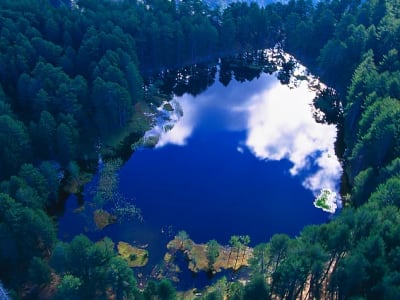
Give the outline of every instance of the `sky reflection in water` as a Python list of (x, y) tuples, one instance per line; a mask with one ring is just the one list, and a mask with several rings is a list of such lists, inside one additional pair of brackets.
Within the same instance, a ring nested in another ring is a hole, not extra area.
[[(218, 82), (203, 93), (195, 97), (187, 94), (175, 99), (183, 109), (183, 114), (170, 131), (161, 134), (157, 147), (159, 148), (169, 144), (184, 146), (195, 130), (213, 130), (217, 128), (232, 131), (246, 131), (246, 139), (237, 142), (237, 150), (242, 153), (246, 147), (253, 155), (262, 160), (279, 160), (286, 159), (293, 163), (290, 172), (292, 176), (302, 175), (304, 187), (312, 191), (315, 196), (319, 194), (322, 188), (328, 188), (337, 192), (342, 170), (334, 151), (334, 147), (337, 131), (335, 126), (317, 123), (312, 114), (312, 101), (315, 96), (315, 92), (309, 89), (306, 81), (303, 81), (294, 89), (280, 83), (274, 76), (263, 74), (259, 79), (239, 84), (232, 84), (227, 88)], [(217, 95), (227, 95), (222, 98)], [(225, 89), (223, 94), (220, 89)]]
[[(186, 230), (195, 242), (202, 243), (215, 238), (220, 244), (227, 244), (232, 234), (250, 234), (252, 246), (267, 241), (274, 233), (284, 233), (295, 237), (305, 225), (325, 223), (329, 218), (329, 214), (312, 206), (313, 197), (323, 188), (329, 188), (337, 192), (342, 170), (334, 152), (336, 133), (335, 126), (317, 123), (313, 117), (311, 106), (315, 93), (309, 90), (304, 80), (295, 90), (281, 84), (275, 76), (264, 74), (258, 79), (242, 83), (232, 80), (227, 88), (218, 82), (196, 97), (186, 94), (173, 100), (183, 111), (183, 117), (178, 113), (171, 115), (174, 126), (169, 132), (162, 133), (156, 149), (139, 148), (119, 171), (120, 182), (119, 191), (142, 210), (144, 222), (133, 221), (117, 223), (100, 230), (93, 230), (93, 212), (90, 208), (91, 188), (97, 181), (87, 185), (85, 190), (89, 208), (77, 213), (72, 213), (74, 201), (69, 201), (68, 213), (59, 223), (59, 234), (64, 241), (84, 231), (93, 241), (108, 236), (115, 242), (122, 241), (137, 245), (148, 245), (150, 264), (139, 271), (149, 275), (155, 266), (163, 260), (168, 242), (180, 230)], [(200, 282), (199, 278), (182, 277), (181, 288), (200, 287), (210, 283)], [(159, 134), (168, 122), (160, 116), (160, 122), (145, 135)]]

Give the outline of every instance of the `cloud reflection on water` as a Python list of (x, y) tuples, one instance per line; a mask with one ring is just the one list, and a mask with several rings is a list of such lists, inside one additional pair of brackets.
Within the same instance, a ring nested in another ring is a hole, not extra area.
[(334, 147), (337, 131), (335, 126), (317, 123), (313, 117), (311, 106), (315, 93), (308, 88), (307, 82), (303, 81), (299, 86), (293, 89), (281, 84), (275, 77), (264, 74), (257, 80), (243, 83), (233, 82), (226, 88), (219, 83), (215, 84), (202, 94), (196, 97), (186, 94), (173, 101), (178, 101), (183, 111), (183, 115), (171, 130), (161, 134), (157, 147), (162, 147), (168, 144), (185, 145), (195, 129), (203, 127), (214, 129), (224, 129), (232, 131), (246, 131), (246, 141), (238, 141), (237, 150), (243, 153), (243, 147), (247, 147), (257, 158), (264, 160), (278, 160), (287, 159), (293, 163), (290, 173), (294, 176), (303, 176), (303, 186), (312, 191), (316, 197), (324, 187), (337, 192), (342, 170), (334, 151)]
[[(302, 82), (300, 86), (293, 90), (285, 86), (277, 84), (263, 93), (252, 97), (247, 110), (248, 117), (247, 136), (246, 144), (253, 153), (261, 159), (276, 160), (287, 159), (293, 163), (290, 173), (294, 175), (307, 171), (307, 176), (303, 183), (305, 187), (313, 191), (316, 196), (322, 188), (328, 188), (336, 192), (341, 173), (341, 167), (334, 152), (334, 144), (337, 133), (335, 126), (317, 123), (313, 118), (310, 105), (316, 94), (308, 89), (306, 82)], [(317, 166), (316, 171), (312, 172), (312, 165)]]

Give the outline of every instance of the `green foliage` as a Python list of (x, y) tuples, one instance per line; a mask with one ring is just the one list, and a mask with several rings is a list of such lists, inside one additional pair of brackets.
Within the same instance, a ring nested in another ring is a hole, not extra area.
[(24, 207), (8, 195), (0, 193), (0, 235), (2, 239), (7, 240), (7, 243), (1, 243), (0, 260), (2, 267), (0, 271), (1, 278), (12, 278), (18, 271), (17, 266), (29, 266), (32, 258), (35, 256), (40, 257), (44, 252), (48, 252), (52, 247), (55, 241), (55, 230), (52, 221), (43, 211)]
[(257, 274), (265, 274), (268, 270), (269, 264), (270, 262), (268, 258), (268, 253), (269, 249), (267, 243), (259, 243), (253, 250), (253, 257), (250, 261), (250, 264), (253, 271)]
[(176, 293), (175, 289), (172, 285), (170, 281), (168, 280), (163, 279), (158, 283), (157, 292), (158, 295), (160, 299), (165, 300), (172, 300), (176, 299)]
[(51, 270), (47, 263), (42, 259), (38, 257), (33, 257), (32, 261), (31, 259), (31, 264), (28, 270), (30, 280), (34, 283), (39, 285), (43, 284), (47, 284), (50, 283), (51, 279)]
[(239, 282), (232, 282), (229, 286), (229, 288), (227, 292), (228, 298), (234, 300), (239, 300), (243, 299), (243, 285)]
[[(93, 244), (86, 236), (80, 235), (74, 238), (69, 244), (58, 244), (55, 248), (51, 262), (58, 272), (62, 272), (67, 281), (63, 280), (58, 288), (63, 293), (73, 293), (71, 297), (92, 298), (99, 294), (106, 295), (110, 289), (117, 299), (134, 298), (137, 293), (136, 284), (132, 271), (127, 264), (125, 260), (116, 255), (113, 242), (107, 238)], [(72, 277), (66, 277), (69, 273)]]
[(145, 300), (150, 300), (156, 296), (157, 294), (157, 284), (155, 281), (151, 280), (147, 283), (146, 287), (143, 292), (143, 296)]
[(266, 283), (264, 277), (260, 276), (255, 276), (245, 288), (244, 287), (243, 298), (241, 299), (252, 299), (257, 300), (266, 299), (270, 298), (270, 292), (269, 288)]
[(383, 182), (392, 177), (396, 177), (400, 176), (400, 157), (396, 158), (395, 158), (387, 165), (386, 165), (384, 169), (380, 170), (380, 174), (379, 179), (380, 182)]
[(217, 241), (215, 240), (211, 240), (207, 242), (207, 257), (209, 265), (209, 267), (212, 271), (213, 265), (216, 261), (216, 260), (219, 255), (219, 247), (220, 247)]
[(31, 153), (30, 154), (31, 149), (30, 140), (26, 128), (23, 123), (15, 119), (8, 115), (0, 115), (0, 143), (2, 146), (0, 150), (0, 168), (2, 171), (0, 177), (3, 180), (11, 174), (15, 174), (23, 163), (29, 160)]
[(232, 253), (235, 252), (236, 252), (237, 255), (236, 256), (234, 268), (235, 269), (239, 257), (240, 247), (241, 249), (241, 244), (239, 236), (235, 235), (232, 235), (229, 241), (230, 246), (231, 246), (229, 251), (228, 264)]
[(27, 185), (33, 188), (35, 188), (39, 195), (42, 199), (47, 199), (49, 196), (46, 179), (41, 173), (39, 169), (35, 168), (33, 165), (29, 164), (25, 164), (23, 165), (22, 165), (20, 170), (18, 174), (21, 179), (24, 180)]
[(354, 180), (353, 192), (352, 193), (351, 200), (354, 204), (358, 206), (364, 202), (368, 199), (372, 192), (375, 180), (376, 180), (373, 168), (369, 167), (371, 168), (369, 168), (358, 173)]
[(43, 110), (40, 114), (38, 123), (34, 122), (30, 123), (30, 130), (32, 138), (33, 145), (36, 150), (36, 156), (44, 158), (51, 158), (55, 157), (56, 151), (56, 145), (54, 142), (56, 135), (57, 123), (52, 114), (45, 110)]
[(378, 99), (374, 104), (370, 105), (363, 115), (360, 122), (359, 137), (358, 143), (356, 143), (353, 149), (352, 154), (349, 158), (352, 176), (368, 166), (375, 168), (381, 168), (392, 161), (392, 159), (400, 155), (400, 146), (397, 138), (400, 134), (400, 127), (396, 126), (400, 116), (400, 104), (398, 100), (388, 98), (383, 99)]
[(107, 279), (112, 289), (116, 296), (116, 298), (121, 300), (126, 299), (133, 299), (137, 297), (138, 292), (136, 288), (136, 282), (134, 278), (132, 269), (128, 265), (126, 261), (122, 258), (118, 256), (113, 256), (110, 261), (108, 272), (108, 277)]
[(219, 291), (214, 291), (212, 292), (207, 294), (203, 299), (206, 300), (223, 300), (223, 296), (221, 292)]
[(49, 262), (50, 265), (56, 272), (60, 274), (64, 272), (67, 266), (67, 262), (66, 253), (67, 246), (62, 243), (63, 242), (59, 242), (54, 246), (53, 250), (52, 255)]
[(79, 278), (69, 274), (67, 274), (62, 277), (61, 282), (58, 286), (57, 289), (56, 295), (56, 299), (60, 299), (77, 300), (82, 298), (79, 296), (81, 287), (82, 286), (82, 282)]
[[(47, 258), (52, 251), (51, 264), (61, 277), (56, 297), (60, 299), (89, 299), (106, 296), (107, 291), (112, 291), (117, 299), (137, 297), (132, 273), (123, 261), (115, 256), (112, 241), (106, 240), (94, 244), (84, 236), (78, 236), (69, 244), (55, 243), (55, 226), (44, 210), (57, 201), (62, 168), (66, 168), (71, 176), (76, 177), (77, 169), (72, 161), (81, 161), (86, 154), (93, 156), (93, 146), (99, 137), (107, 139), (127, 128), (132, 120), (135, 105), (145, 99), (142, 74), (200, 61), (219, 53), (248, 50), (279, 44), (306, 63), (339, 92), (328, 90), (316, 98), (315, 105), (326, 113), (324, 121), (341, 122), (343, 106), (343, 126), (346, 146), (343, 161), (350, 187), (351, 205), (332, 221), (319, 227), (307, 227), (295, 241), (284, 235), (275, 235), (268, 244), (255, 247), (252, 265), (255, 272), (264, 276), (253, 278), (249, 285), (232, 293), (232, 299), (268, 299), (271, 295), (296, 299), (306, 288), (309, 298), (336, 298), (399, 299), (400, 269), (399, 191), (400, 121), (399, 5), (395, 0), (377, 1), (321, 1), (314, 5), (309, 1), (297, 0), (260, 7), (255, 4), (233, 3), (223, 11), (213, 10), (200, 1), (138, 1), (77, 1), (78, 7), (51, 6), (50, 1), (19, 1), (3, 0), (0, 6), (0, 180), (0, 239), (7, 242), (0, 243), (0, 279), (13, 288), (21, 287), (30, 276), (38, 284), (48, 282)], [(116, 202), (116, 212), (138, 215), (138, 211), (115, 193), (116, 184), (115, 169), (109, 170), (106, 164), (101, 175), (96, 199), (102, 205), (110, 200)], [(176, 295), (170, 283), (163, 281), (159, 283), (150, 282), (142, 295), (146, 298), (175, 299)], [(236, 261), (246, 254), (247, 237), (233, 236), (230, 242)], [(292, 66), (288, 63), (279, 78), (286, 80)], [(232, 75), (220, 73), (220, 81), (227, 85)], [(188, 234), (178, 234), (183, 243)], [(218, 293), (209, 296), (220, 297)]]
[(354, 136), (349, 136), (347, 139), (347, 143), (351, 146), (351, 143), (355, 141), (354, 133), (355, 135), (357, 132), (357, 127), (359, 118), (363, 111), (364, 106), (364, 102), (368, 95), (373, 92), (377, 77), (378, 76), (373, 56), (373, 52), (369, 51), (362, 62), (357, 68), (354, 73), (348, 92), (348, 102), (345, 108), (345, 123), (346, 133)]
[(176, 299), (177, 295), (176, 294), (175, 288), (172, 286), (171, 282), (165, 279), (163, 279), (158, 282), (150, 281), (149, 281), (144, 291), (143, 292), (143, 296), (145, 300), (157, 299), (164, 300), (171, 300)]
[(375, 192), (371, 195), (370, 200), (370, 201), (375, 202), (380, 202), (384, 204), (385, 205), (395, 205), (400, 208), (400, 178), (398, 175), (397, 177), (393, 177), (389, 179), (388, 180), (377, 187)]
[(289, 236), (288, 236), (284, 234), (276, 234), (270, 239), (269, 244), (269, 259), (274, 265), (273, 267), (273, 271), (275, 271), (277, 267), (284, 258), (286, 257), (289, 246), (290, 240)]

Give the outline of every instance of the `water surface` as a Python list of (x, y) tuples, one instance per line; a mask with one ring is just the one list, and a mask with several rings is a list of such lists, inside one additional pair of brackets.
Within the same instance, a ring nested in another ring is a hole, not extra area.
[(159, 226), (160, 230), (166, 226), (171, 226), (177, 230), (186, 230), (195, 241), (202, 242), (214, 238), (225, 244), (233, 234), (249, 234), (254, 243), (266, 241), (275, 233), (285, 233), (294, 236), (306, 225), (325, 222), (330, 215), (314, 207), (313, 201), (322, 188), (337, 190), (341, 169), (334, 152), (336, 130), (334, 126), (317, 123), (313, 117), (311, 106), (315, 93), (309, 89), (306, 80), (294, 89), (280, 83), (274, 75), (262, 74), (258, 79), (242, 83), (232, 80), (227, 88), (218, 82), (196, 97), (188, 94), (173, 99), (180, 106), (183, 113), (172, 129), (165, 133), (157, 126), (149, 134), (163, 133), (155, 149), (143, 149), (135, 153), (120, 171), (121, 191), (130, 197), (135, 198), (136, 204), (142, 209), (145, 222)]
[[(205, 91), (195, 96), (186, 93), (181, 96), (175, 96), (172, 103), (176, 110), (168, 115), (170, 120), (159, 121), (146, 135), (160, 137), (155, 149), (139, 148), (119, 171), (119, 190), (127, 199), (131, 199), (142, 211), (144, 222), (125, 222), (108, 226), (103, 231), (87, 232), (93, 240), (109, 235), (115, 243), (121, 240), (137, 245), (146, 245), (150, 253), (150, 262), (148, 267), (136, 271), (150, 273), (153, 267), (161, 261), (166, 249), (166, 243), (180, 230), (185, 230), (196, 243), (217, 239), (220, 244), (227, 244), (232, 235), (248, 234), (251, 238), (251, 245), (267, 241), (274, 233), (284, 233), (295, 237), (305, 225), (325, 223), (331, 215), (315, 207), (313, 202), (322, 189), (327, 188), (337, 192), (342, 170), (334, 152), (336, 126), (318, 123), (313, 118), (312, 100), (315, 96), (307, 81), (299, 81), (297, 85), (282, 85), (275, 75), (261, 73), (259, 77), (251, 81), (238, 82), (234, 79), (226, 86), (217, 81)], [(60, 222), (60, 231), (66, 239), (82, 231), (88, 220), (87, 216), (79, 221), (76, 216), (67, 215)], [(165, 124), (173, 124), (173, 128), (167, 132)], [(193, 278), (191, 285), (205, 285), (198, 283)], [(90, 193), (87, 193), (86, 201), (90, 202)]]

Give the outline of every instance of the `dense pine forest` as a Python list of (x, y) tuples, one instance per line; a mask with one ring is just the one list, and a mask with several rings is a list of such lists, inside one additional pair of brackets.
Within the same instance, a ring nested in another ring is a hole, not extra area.
[(340, 154), (345, 172), (343, 177), (345, 206), (341, 213), (327, 224), (306, 227), (294, 240), (281, 233), (255, 247), (251, 268), (251, 281), (245, 286), (237, 282), (227, 283), (203, 295), (204, 299), (360, 299), (400, 299), (400, 3), (396, 0), (324, 0), (316, 3), (306, 0), (291, 0), (286, 3), (276, 2), (260, 8), (257, 4), (233, 3), (222, 10), (217, 6), (210, 7), (200, 0), (169, 1), (165, 0), (80, 0), (74, 1), (52, 0), (1, 0), (0, 5), (0, 289), (14, 299), (174, 299), (178, 297), (173, 285), (168, 280), (152, 281), (141, 291), (137, 286), (133, 272), (115, 250), (115, 245), (109, 238), (95, 243), (81, 234), (68, 243), (57, 240), (57, 221), (54, 212), (65, 196), (64, 188), (79, 180), (82, 170), (92, 170), (91, 165), (96, 161), (99, 143), (115, 146), (126, 138), (140, 139), (146, 126), (136, 124), (153, 95), (143, 88), (145, 75), (204, 61), (225, 55), (260, 49), (278, 45), (301, 61), (333, 88), (323, 91), (314, 103), (326, 113), (328, 121), (336, 123), (342, 132)]

